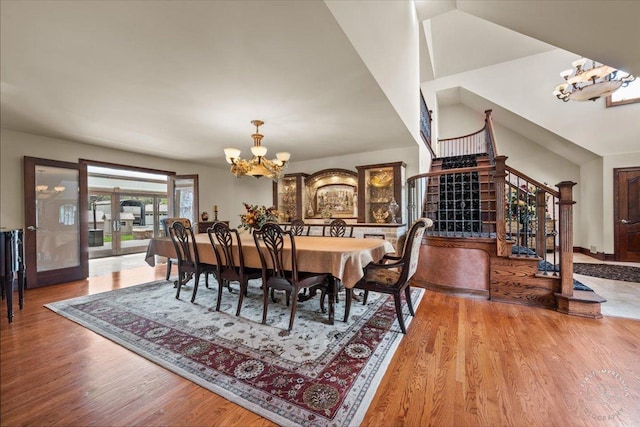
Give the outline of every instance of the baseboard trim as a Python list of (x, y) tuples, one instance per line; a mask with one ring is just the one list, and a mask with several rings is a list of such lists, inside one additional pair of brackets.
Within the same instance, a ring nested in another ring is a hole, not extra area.
[(591, 257), (601, 261), (615, 261), (615, 254), (606, 254), (603, 252), (592, 253), (590, 250), (580, 247), (573, 247), (573, 253), (580, 253)]
[(447, 294), (448, 295), (488, 300), (490, 296), (489, 290), (484, 290), (460, 288), (435, 284), (424, 280), (419, 280), (411, 279), (411, 286), (418, 287), (425, 289)]

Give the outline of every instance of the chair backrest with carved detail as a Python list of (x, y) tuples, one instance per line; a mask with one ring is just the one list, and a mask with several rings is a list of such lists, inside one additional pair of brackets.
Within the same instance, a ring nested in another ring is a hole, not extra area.
[(290, 229), (294, 235), (299, 236), (307, 235), (308, 236), (310, 231), (310, 227), (301, 219), (295, 219), (291, 222)]
[[(260, 256), (263, 271), (270, 271), (270, 280), (279, 280), (288, 281), (287, 278), (297, 281), (297, 266), (295, 254), (296, 250), (294, 236), (290, 230), (286, 231), (281, 228), (278, 224), (272, 223), (267, 223), (259, 230), (254, 230), (253, 237)], [(290, 255), (290, 268), (286, 268), (287, 265), (284, 248), (287, 241), (289, 242), (291, 250)]]
[[(208, 235), (216, 256), (218, 266), (221, 268), (229, 268), (235, 270), (244, 269), (244, 260), (241, 241), (239, 233), (237, 229), (230, 229), (226, 223), (222, 222), (217, 222), (207, 230)], [(234, 254), (238, 252), (237, 263)], [(237, 252), (234, 248), (234, 240), (237, 247)]]
[[(336, 237), (353, 237), (353, 226), (347, 224), (344, 220), (340, 219), (333, 219), (329, 225), (323, 226), (323, 236)], [(326, 232), (328, 228), (328, 233)]]
[(199, 257), (197, 247), (195, 243), (195, 237), (192, 228), (185, 226), (182, 221), (174, 221), (169, 228), (169, 233), (177, 255), (179, 265), (197, 266), (199, 263)]

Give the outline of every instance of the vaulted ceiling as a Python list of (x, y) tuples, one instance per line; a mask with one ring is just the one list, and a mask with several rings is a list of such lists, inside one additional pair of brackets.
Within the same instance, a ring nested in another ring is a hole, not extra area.
[[(222, 148), (232, 145), (247, 150), (251, 143), (252, 119), (265, 120), (263, 142), (271, 151), (291, 151), (294, 160), (307, 160), (388, 148), (390, 140), (397, 146), (412, 146), (414, 139), (323, 1), (150, 2), (6, 1), (1, 2), (0, 20), (1, 127), (9, 129), (121, 149), (223, 166)], [(636, 21), (640, 13), (640, 2), (626, 1), (557, 2), (451, 1), (415, 1), (417, 13), (425, 28), (427, 53), (422, 60), (424, 83), (445, 94), (449, 88), (461, 86), (465, 95), (452, 98), (475, 109), (495, 108), (506, 125), (516, 119), (527, 121), (562, 140), (583, 140), (583, 134), (557, 120), (559, 108), (572, 112), (581, 107), (564, 105), (520, 107), (505, 93), (525, 86), (536, 94), (525, 93), (522, 102), (533, 103), (539, 97), (550, 97), (565, 57), (586, 56), (640, 75), (640, 28)], [(530, 77), (541, 59), (548, 63), (554, 74), (544, 79)], [(507, 72), (505, 88), (482, 81)], [(599, 147), (587, 138), (587, 149), (598, 154)], [(624, 138), (640, 134), (632, 125)], [(611, 125), (626, 124), (626, 116)]]

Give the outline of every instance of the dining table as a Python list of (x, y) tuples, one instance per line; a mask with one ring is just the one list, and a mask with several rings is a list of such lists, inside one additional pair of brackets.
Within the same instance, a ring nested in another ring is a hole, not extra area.
[[(382, 259), (385, 254), (396, 253), (393, 245), (387, 240), (375, 238), (357, 238), (306, 236), (295, 236), (296, 257), (298, 270), (316, 273), (327, 273), (340, 282), (347, 289), (353, 288), (364, 275), (364, 267), (371, 262), (376, 262)], [(146, 252), (145, 261), (151, 266), (155, 266), (156, 257), (171, 258), (177, 257), (173, 243), (169, 237), (151, 239)], [(240, 238), (245, 267), (261, 268), (260, 257), (252, 233), (240, 233)], [(204, 233), (197, 233), (195, 237), (200, 262), (211, 264), (216, 264), (216, 257), (208, 235)], [(284, 246), (285, 258), (290, 259), (290, 245), (287, 241)]]

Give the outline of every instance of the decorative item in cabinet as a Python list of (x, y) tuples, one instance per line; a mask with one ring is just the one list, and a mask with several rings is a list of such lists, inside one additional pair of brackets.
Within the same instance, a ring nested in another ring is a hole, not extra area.
[(358, 189), (357, 173), (346, 169), (327, 169), (316, 172), (305, 179), (305, 218), (321, 218), (328, 221), (332, 218), (339, 218), (344, 219), (357, 217), (357, 195)]
[(403, 223), (405, 216), (405, 202), (404, 185), (406, 164), (402, 162), (357, 166), (359, 187), (358, 202), (358, 222), (373, 223)]
[(281, 215), (278, 221), (285, 222), (290, 222), (295, 218), (304, 219), (303, 205), (303, 180), (309, 175), (304, 173), (294, 173), (292, 174), (287, 174), (276, 182), (273, 183), (273, 203)]

